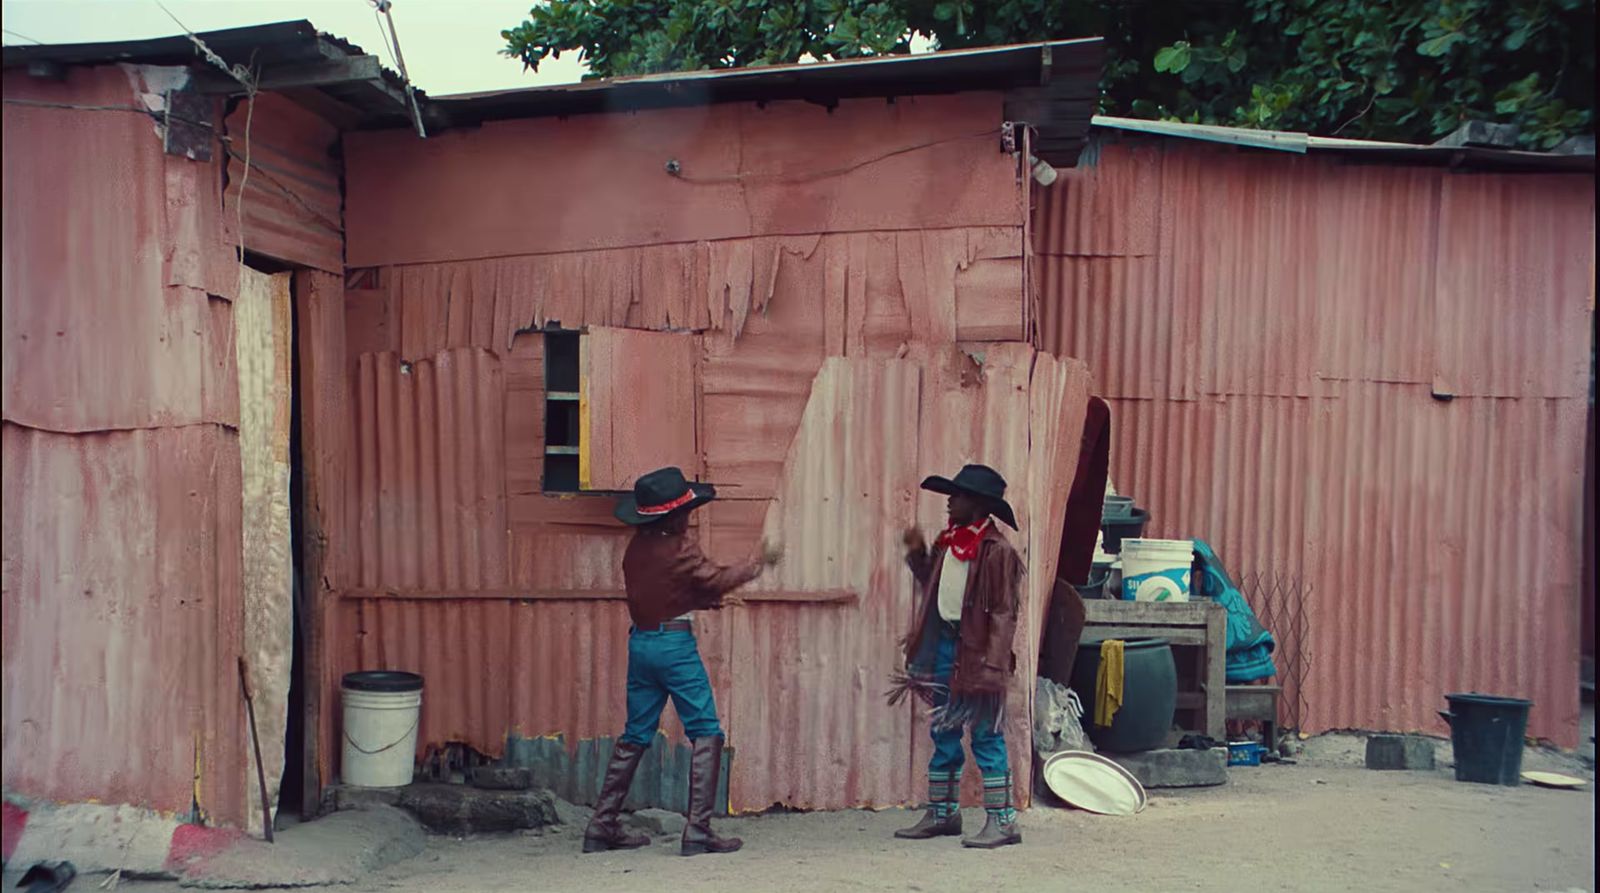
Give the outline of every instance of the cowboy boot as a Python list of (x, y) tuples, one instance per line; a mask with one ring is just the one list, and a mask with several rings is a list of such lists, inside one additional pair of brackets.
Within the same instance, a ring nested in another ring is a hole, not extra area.
[(995, 813), (989, 812), (984, 828), (976, 835), (962, 840), (962, 846), (970, 848), (991, 849), (1022, 843), (1022, 837), (1016, 816), (1013, 814), (1008, 820)]
[(946, 815), (940, 815), (938, 808), (931, 805), (920, 820), (912, 826), (894, 831), (894, 836), (899, 839), (920, 840), (946, 836), (959, 836), (962, 832), (962, 818), (959, 811)]
[(1012, 799), (1012, 781), (1010, 771), (984, 776), (984, 792), (987, 821), (983, 829), (976, 836), (962, 840), (962, 845), (969, 848), (992, 849), (1021, 843), (1022, 837)]
[(712, 831), (710, 823), (715, 807), (724, 741), (720, 736), (694, 739), (692, 752), (687, 819), (681, 842), (681, 855), (689, 856), (711, 853), (733, 853), (743, 846), (739, 838), (721, 838)]
[(899, 839), (920, 840), (946, 836), (959, 836), (962, 832), (962, 819), (959, 807), (959, 774), (929, 772), (929, 806), (922, 818), (913, 826), (895, 831), (894, 836)]
[(620, 813), (634, 774), (646, 748), (619, 741), (615, 746), (591, 820), (584, 833), (582, 853), (594, 853), (617, 849), (631, 849), (646, 846), (651, 842), (648, 836), (627, 831), (621, 826)]

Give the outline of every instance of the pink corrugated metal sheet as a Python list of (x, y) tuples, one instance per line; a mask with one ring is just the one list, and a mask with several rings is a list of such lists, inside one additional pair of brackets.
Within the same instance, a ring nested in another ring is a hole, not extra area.
[[(850, 100), (829, 108), (807, 103), (729, 104), (552, 119), (493, 122), (419, 141), (402, 131), (355, 133), (346, 136), (348, 257), (352, 267), (438, 262), (781, 235), (1020, 225), (1014, 162), (998, 148), (1003, 98), (997, 94), (967, 94)], [(669, 160), (679, 162), (679, 176), (666, 172)]]
[(1306, 724), (1311, 731), (1342, 727), (1443, 731), (1434, 713), (1446, 691), (1476, 688), (1534, 698), (1531, 732), (1571, 747), (1577, 736), (1576, 638), (1586, 379), (1592, 317), (1593, 177), (1464, 175), (1431, 168), (1345, 165), (1325, 158), (1233, 150), (1178, 141), (1104, 141), (1044, 196), (1037, 218), (1044, 344), (1057, 353), (1085, 358), (1114, 410), (1112, 480), (1152, 510), (1154, 535), (1206, 537), (1236, 573), (1287, 572), (1314, 588)]
[(400, 592), (495, 589), (505, 587), (508, 573), (505, 505), (504, 384), (499, 357), (481, 349), (461, 348), (442, 351), (436, 358), (405, 363), (392, 353), (360, 356), (355, 393), (358, 459), (350, 471), (359, 486), (358, 565), (350, 570), (359, 588)]
[(136, 114), (24, 105), (19, 103), (124, 107), (144, 100), (141, 69), (73, 69), (65, 83), (9, 72), (5, 79), (3, 392), (6, 419), (45, 429), (72, 432), (237, 420), (230, 314), (226, 303), (206, 296), (231, 294), (237, 273), (217, 258), (226, 256), (218, 225), (220, 198), (217, 166), (166, 157), (151, 118)]
[[(240, 189), (246, 190), (242, 208), (246, 249), (278, 260), (342, 274), (344, 270), (341, 167), (332, 154), (340, 139), (337, 128), (279, 94), (261, 93), (251, 102), (239, 103), (226, 119), (227, 149), (226, 225), (230, 239), (237, 241)], [(246, 181), (245, 159), (248, 152), (250, 172)]]
[[(408, 592), (404, 598), (364, 591), (374, 580), (419, 578), (421, 567), (450, 557), (428, 537), (333, 574), (338, 596), (327, 608), (327, 685), (357, 666), (401, 666), (428, 674), (423, 742), (460, 741), (497, 754), (513, 739), (562, 738), (577, 767), (589, 743), (616, 734), (622, 723), (626, 630), (619, 566), (627, 532), (609, 518), (609, 499), (548, 497), (538, 493), (541, 369), (538, 337), (519, 333), (548, 324), (698, 331), (697, 373), (683, 382), (694, 394), (700, 469), (725, 496), (696, 519), (709, 550), (727, 560), (749, 553), (768, 524), (789, 531), (791, 563), (777, 583), (783, 602), (760, 602), (699, 618), (701, 644), (734, 748), (729, 792), (735, 809), (885, 805), (921, 797), (921, 751), (910, 709), (889, 710), (880, 697), (909, 608), (910, 583), (894, 549), (900, 526), (921, 514), (925, 527), (938, 524), (939, 500), (914, 498), (920, 475), (981, 456), (1009, 469), (1021, 513), (1059, 514), (1079, 440), (1071, 422), (1081, 424), (1088, 386), (1083, 368), (1035, 356), (1028, 345), (980, 343), (1023, 336), (1020, 203), (1008, 160), (966, 131), (998, 113), (998, 102), (917, 101), (889, 113), (852, 107), (832, 117), (779, 109), (740, 123), (752, 205), (721, 222), (739, 231), (781, 231), (798, 218), (824, 233), (707, 240), (703, 212), (721, 186), (699, 184), (683, 201), (647, 182), (633, 192), (640, 213), (596, 228), (583, 213), (559, 214), (563, 231), (494, 224), (500, 211), (452, 198), (448, 224), (420, 233), (373, 206), (432, 202), (439, 183), (521, 169), (541, 146), (503, 126), (457, 136), (436, 146), (386, 145), (378, 136), (349, 140), (353, 166), (399, 153), (410, 160), (403, 180), (352, 182), (351, 259), (381, 263), (372, 291), (351, 294), (347, 323), (352, 361), (423, 364), (444, 352), (477, 350), (502, 362), (506, 406), (503, 426), (474, 415), (483, 430), (504, 431), (508, 582)], [(931, 202), (914, 190), (860, 191), (852, 170), (903, 144), (917, 144), (891, 167), (922, 178), (961, 156), (967, 185)], [(636, 157), (669, 150), (633, 134), (551, 159), (540, 182), (574, 193), (589, 170), (632, 171)], [(409, 428), (356, 422), (360, 453), (383, 463)], [(732, 173), (736, 159), (692, 140), (680, 147), (685, 172)], [(1018, 547), (1053, 563), (1059, 530), (1019, 534)], [(423, 489), (440, 460), (420, 458), (393, 486)], [(1031, 618), (1019, 638), (1019, 659), (1030, 669), (1040, 623)], [(784, 208), (764, 198), (776, 179), (792, 205), (802, 183), (815, 200)], [(1019, 686), (1011, 731), (1025, 741), (1030, 701)], [(793, 153), (795, 122), (816, 117), (804, 157)], [(381, 488), (364, 485), (350, 496), (370, 516)], [(954, 352), (956, 339), (969, 339), (982, 364)], [(1043, 584), (1029, 595), (1029, 618), (1042, 613)], [(691, 137), (702, 109), (679, 114)], [(540, 207), (570, 207), (560, 195), (545, 195)], [(493, 239), (458, 238), (492, 224)], [(829, 601), (841, 588), (856, 593), (855, 603)], [(1027, 778), (1026, 748), (1019, 748), (1018, 778)], [(609, 179), (599, 195), (626, 191)], [(869, 215), (858, 200), (877, 195)]]
[(4, 479), (3, 690), (4, 785), (8, 793), (54, 800), (129, 803), (187, 815), (195, 802), (212, 821), (242, 825), (249, 758), (234, 666), (241, 647), (239, 397), (229, 301), (238, 272), (221, 237), (221, 165), (167, 157), (153, 119), (140, 113), (60, 107), (147, 107), (182, 75), (169, 69), (74, 68), (60, 82), (8, 70), (4, 80)]

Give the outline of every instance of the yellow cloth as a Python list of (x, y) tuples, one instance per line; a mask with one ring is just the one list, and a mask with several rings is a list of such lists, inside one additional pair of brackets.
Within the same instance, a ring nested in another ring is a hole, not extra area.
[(1096, 726), (1107, 727), (1111, 725), (1115, 715), (1123, 704), (1125, 675), (1124, 654), (1124, 642), (1120, 640), (1107, 640), (1101, 643), (1100, 661), (1097, 673), (1094, 707), (1094, 721)]

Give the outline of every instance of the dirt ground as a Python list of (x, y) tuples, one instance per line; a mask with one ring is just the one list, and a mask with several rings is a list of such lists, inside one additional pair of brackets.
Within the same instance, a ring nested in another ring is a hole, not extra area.
[[(914, 817), (905, 811), (776, 815), (719, 822), (719, 830), (744, 837), (745, 850), (732, 856), (682, 859), (672, 838), (638, 852), (584, 856), (578, 853), (579, 828), (515, 837), (431, 838), (423, 855), (379, 872), (345, 891), (461, 893), (520, 891), (845, 891), (1091, 890), (1096, 891), (1504, 891), (1595, 891), (1593, 749), (1584, 757), (1530, 752), (1524, 768), (1556, 769), (1588, 778), (1592, 784), (1581, 792), (1460, 784), (1444, 766), (1434, 773), (1374, 772), (1361, 768), (1362, 739), (1353, 736), (1331, 736), (1310, 741), (1298, 764), (1233, 769), (1228, 786), (1209, 789), (1153, 792), (1148, 810), (1132, 818), (1106, 818), (1075, 811), (1035, 808), (1024, 815), (1025, 844), (996, 852), (964, 851), (957, 841), (901, 842), (891, 832)], [(123, 883), (118, 889), (146, 893), (177, 889), (171, 884)], [(969, 825), (982, 822), (980, 810), (967, 811)]]

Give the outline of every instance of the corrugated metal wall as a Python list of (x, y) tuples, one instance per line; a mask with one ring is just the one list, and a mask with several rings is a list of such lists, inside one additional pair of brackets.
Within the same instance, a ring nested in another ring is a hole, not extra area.
[[(273, 93), (261, 93), (251, 102), (239, 102), (225, 120), (227, 135), (226, 225), (229, 239), (237, 244), (236, 230), (240, 224), (240, 195), (243, 190), (242, 221), (246, 249), (272, 258), (342, 275), (344, 270), (343, 202), (340, 165), (331, 153), (340, 140), (338, 130), (322, 118)], [(248, 177), (245, 163), (248, 154)]]
[(1239, 151), (1187, 141), (1099, 139), (1079, 168), (1065, 173), (1036, 209), (1043, 345), (1062, 355), (1084, 358), (1113, 410), (1112, 480), (1153, 512), (1153, 535), (1207, 538), (1235, 573), (1288, 573), (1312, 589), (1305, 724), (1311, 732), (1339, 727), (1444, 732), (1435, 714), (1446, 691), (1481, 690), (1534, 698), (1530, 732), (1571, 747), (1577, 740), (1577, 668), (1585, 421), (1593, 305), (1594, 185), (1592, 176), (1460, 174), (1434, 168), (1347, 164), (1327, 157)]
[(241, 468), (231, 294), (239, 275), (222, 240), (219, 165), (166, 156), (149, 116), (94, 108), (140, 106), (182, 81), (181, 71), (109, 67), (70, 70), (63, 83), (8, 70), (4, 82), (4, 421), (0, 439), (4, 471), (3, 693), (4, 785), (7, 792), (52, 800), (127, 803), (186, 816), (195, 805), (213, 821), (242, 826), (249, 755), (235, 662), (243, 646), (241, 583)]
[[(731, 740), (730, 799), (735, 810), (890, 805), (922, 798), (923, 735), (909, 705), (892, 710), (881, 699), (912, 595), (897, 544), (904, 523), (941, 524), (942, 501), (916, 496), (921, 475), (987, 459), (1009, 474), (1020, 515), (1059, 518), (1075, 464), (1088, 387), (1083, 367), (1036, 355), (1023, 339), (1021, 198), (1011, 160), (974, 132), (998, 125), (999, 97), (965, 96), (897, 103), (853, 102), (826, 116), (792, 103), (587, 118), (538, 126), (497, 125), (420, 146), (407, 136), (367, 134), (349, 139), (352, 260), (379, 263), (374, 288), (348, 294), (347, 335), (358, 405), (352, 421), (361, 479), (347, 490), (360, 553), (329, 572), (324, 679), (331, 694), (339, 673), (360, 667), (406, 667), (427, 676), (422, 745), (456, 742), (535, 765), (544, 780), (578, 800), (593, 796), (603, 751), (623, 723), (627, 620), (619, 564), (629, 531), (612, 520), (610, 499), (549, 497), (538, 490), (544, 390), (540, 336), (524, 333), (550, 323), (686, 332), (696, 343), (693, 375), (676, 376), (693, 396), (697, 474), (716, 483), (723, 498), (695, 517), (708, 551), (726, 560), (745, 557), (768, 529), (786, 536), (791, 561), (742, 607), (697, 618), (701, 645)], [(505, 571), (458, 581), (446, 569), (467, 560), (441, 532), (460, 513), (443, 509), (448, 486), (483, 513), (465, 516), (486, 550), (492, 518), (502, 518)], [(1024, 679), (1031, 669), (1060, 523), (1027, 526), (1013, 539), (1032, 560), (1028, 618), (1017, 644)], [(673, 752), (682, 732), (669, 720), (643, 800), (681, 808), (684, 764)], [(474, 203), (461, 197), (502, 181), (522, 190), (529, 158), (541, 161), (541, 219), (529, 221), (518, 202)], [(468, 356), (445, 387), (407, 384), (449, 356)], [(1025, 742), (1031, 687), (1019, 684), (1010, 731)], [(669, 151), (701, 182), (637, 178), (656, 175)], [(323, 754), (336, 754), (336, 698), (325, 699)], [(625, 194), (638, 213), (596, 217), (591, 210)], [(477, 464), (462, 467), (432, 445), (444, 437)], [(905, 186), (953, 177), (937, 196)], [(1016, 763), (1025, 797), (1029, 750), (1019, 745)], [(598, 171), (621, 172), (586, 191), (577, 184)], [(405, 546), (383, 547), (392, 525)], [(490, 227), (490, 241), (462, 237)], [(982, 362), (954, 348), (959, 338)]]

